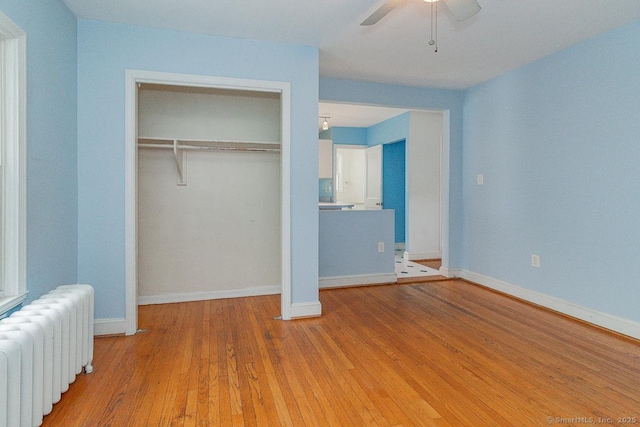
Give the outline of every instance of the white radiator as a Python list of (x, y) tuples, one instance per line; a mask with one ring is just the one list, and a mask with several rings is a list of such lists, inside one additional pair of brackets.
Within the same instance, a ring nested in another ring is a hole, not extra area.
[(20, 426), (29, 427), (42, 425), (43, 416), (51, 412), (53, 405), (59, 401), (62, 393), (68, 390), (69, 386), (83, 370), (87, 373), (92, 372), (93, 345), (94, 289), (89, 285), (67, 285), (59, 287), (22, 308), (5, 319), (0, 320), (0, 427), (9, 427)]

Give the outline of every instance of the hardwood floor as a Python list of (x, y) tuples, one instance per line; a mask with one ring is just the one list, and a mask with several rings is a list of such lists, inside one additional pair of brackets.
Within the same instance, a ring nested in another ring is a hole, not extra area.
[(441, 259), (429, 259), (425, 260), (416, 260), (415, 262), (426, 266), (434, 269), (439, 270), (442, 264)]
[(323, 317), (287, 322), (273, 319), (279, 312), (279, 296), (258, 297), (139, 307), (140, 326), (147, 331), (132, 337), (97, 338), (95, 344), (94, 373), (80, 376), (44, 421), (44, 426), (228, 426), (237, 425), (260, 426), (363, 426), (506, 426), (583, 425), (591, 416), (595, 424), (618, 423), (626, 416), (630, 425), (640, 423), (640, 344), (459, 280), (426, 283), (322, 290)]

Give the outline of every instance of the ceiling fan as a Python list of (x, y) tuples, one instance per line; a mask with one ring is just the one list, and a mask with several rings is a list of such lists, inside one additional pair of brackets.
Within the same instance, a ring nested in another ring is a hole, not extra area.
[[(459, 22), (466, 20), (478, 13), (481, 9), (476, 0), (440, 0), (444, 3), (455, 19)], [(359, 25), (364, 26), (370, 26), (375, 24), (395, 8), (408, 0), (388, 0)], [(439, 0), (423, 0), (431, 5), (431, 38), (428, 45), (435, 46), (435, 52), (438, 52), (437, 41), (437, 13)], [(435, 40), (434, 37), (434, 23), (435, 25)], [(435, 9), (435, 18), (434, 16)]]
[[(476, 0), (441, 0), (449, 10), (455, 19), (459, 22), (463, 21), (471, 17), (480, 11), (481, 9)], [(387, 0), (384, 4), (359, 25), (366, 26), (375, 24), (395, 8), (408, 0)], [(435, 3), (439, 0), (423, 0), (428, 3)]]

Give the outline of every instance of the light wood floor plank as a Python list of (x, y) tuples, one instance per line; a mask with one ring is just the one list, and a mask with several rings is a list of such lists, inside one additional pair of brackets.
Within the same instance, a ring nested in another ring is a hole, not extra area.
[(45, 420), (43, 426), (401, 426), (538, 426), (578, 417), (610, 418), (635, 417), (640, 424), (640, 343), (576, 321), (461, 280), (451, 280), (410, 284), (322, 290), (319, 297), (323, 305), (323, 317), (286, 322), (274, 319), (279, 313), (279, 295), (138, 307), (140, 327), (147, 331), (131, 337), (100, 337), (95, 340), (94, 373), (79, 376)]

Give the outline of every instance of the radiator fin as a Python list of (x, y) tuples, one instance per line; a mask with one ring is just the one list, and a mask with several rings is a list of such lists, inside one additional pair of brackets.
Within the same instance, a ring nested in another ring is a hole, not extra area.
[(42, 424), (44, 416), (50, 413), (54, 404), (58, 402), (78, 374), (92, 372), (94, 325), (94, 291), (90, 285), (65, 285), (59, 287), (22, 308), (7, 318), (0, 320), (0, 427), (27, 426), (38, 426)]

